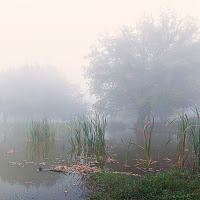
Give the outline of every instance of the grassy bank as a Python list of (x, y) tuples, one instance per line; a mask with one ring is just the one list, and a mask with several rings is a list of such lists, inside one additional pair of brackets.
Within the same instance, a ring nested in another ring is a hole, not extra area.
[(153, 174), (147, 174), (143, 176), (139, 177), (132, 176), (121, 174), (107, 173), (103, 172), (92, 175), (93, 193), (91, 199), (133, 199), (137, 200), (142, 199), (200, 199), (200, 174), (193, 174), (189, 172), (186, 172), (182, 170), (172, 170), (167, 172), (163, 172), (157, 175)]

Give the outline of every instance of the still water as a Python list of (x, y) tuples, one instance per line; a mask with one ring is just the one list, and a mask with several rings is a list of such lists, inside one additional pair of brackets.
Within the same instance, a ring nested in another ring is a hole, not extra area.
[[(38, 143), (34, 143), (31, 141), (27, 141), (27, 124), (20, 122), (15, 123), (1, 124), (0, 133), (0, 199), (44, 199), (52, 200), (59, 199), (89, 199), (90, 193), (90, 189), (85, 183), (89, 175), (82, 175), (71, 173), (60, 173), (48, 170), (59, 164), (69, 166), (76, 162), (76, 156), (71, 151), (71, 147), (67, 141), (67, 126), (64, 124), (58, 124), (56, 140), (41, 141)], [(106, 171), (131, 172), (135, 174), (139, 174), (143, 173), (144, 165), (142, 164), (145, 157), (145, 151), (137, 145), (143, 145), (143, 139), (140, 133), (136, 132), (130, 127), (115, 129), (108, 127), (108, 130), (106, 134), (107, 152), (107, 158), (102, 161), (95, 163)], [(174, 129), (160, 127), (154, 130), (152, 141), (152, 161), (157, 161), (150, 166), (154, 171), (164, 170), (170, 168), (175, 161), (177, 153), (177, 142)], [(128, 162), (129, 168), (125, 167), (125, 152), (128, 151)], [(131, 140), (131, 144), (128, 150), (128, 144)]]

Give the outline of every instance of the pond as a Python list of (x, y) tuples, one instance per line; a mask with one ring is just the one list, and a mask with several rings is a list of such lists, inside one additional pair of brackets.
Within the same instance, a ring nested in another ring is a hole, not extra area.
[[(87, 158), (82, 154), (72, 150), (71, 146), (68, 141), (67, 123), (56, 123), (57, 129), (55, 140), (47, 140), (36, 142), (27, 139), (27, 130), (28, 124), (24, 122), (14, 122), (6, 124), (1, 124), (0, 133), (0, 199), (49, 199), (89, 199), (90, 195), (90, 189), (85, 183), (89, 173), (76, 173), (77, 170), (72, 169), (65, 173), (59, 173), (59, 166), (75, 166), (82, 165), (78, 168), (84, 167), (83, 163), (87, 164), (88, 160), (93, 167), (92, 169), (102, 169), (106, 171), (121, 172), (130, 172), (135, 175), (141, 175), (144, 171), (145, 151), (139, 145), (143, 146), (143, 138), (141, 133), (134, 131), (131, 126), (121, 128), (119, 127), (114, 129), (109, 125), (106, 133), (106, 156), (91, 156)], [(153, 132), (152, 141), (152, 163), (149, 168), (152, 172), (156, 172), (170, 168), (177, 161), (178, 151), (176, 132), (176, 127), (167, 127), (158, 125)], [(128, 166), (125, 166), (125, 153), (128, 152), (127, 163)], [(128, 149), (129, 141), (131, 143)]]

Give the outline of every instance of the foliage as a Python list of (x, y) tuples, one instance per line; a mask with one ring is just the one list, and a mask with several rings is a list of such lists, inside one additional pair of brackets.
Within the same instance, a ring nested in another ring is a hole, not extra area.
[(199, 112), (197, 108), (194, 110), (192, 109), (195, 114), (194, 116), (189, 118), (186, 114), (184, 115), (180, 115), (178, 111), (176, 110), (178, 114), (178, 127), (179, 131), (178, 138), (179, 148), (178, 163), (177, 163), (180, 168), (183, 168), (185, 163), (186, 158), (185, 153), (186, 145), (186, 141), (188, 141), (188, 145), (187, 146), (191, 145), (190, 153), (191, 153), (191, 171), (200, 170), (200, 121)]
[(95, 107), (97, 109), (112, 114), (122, 111), (126, 112), (136, 110), (143, 118), (148, 107), (149, 102), (156, 117), (160, 117), (162, 121), (168, 120), (166, 118), (174, 112), (168, 107), (173, 107), (185, 109), (197, 102), (199, 94), (194, 90), (199, 88), (198, 73), (199, 75), (199, 62), (198, 53), (200, 49), (199, 30), (198, 24), (196, 19), (191, 17), (182, 18), (172, 11), (165, 10), (156, 18), (149, 16), (145, 16), (138, 21), (135, 27), (122, 27), (117, 33), (113, 35), (106, 33), (101, 35), (96, 43), (91, 47), (91, 51), (87, 58), (89, 63), (85, 71), (85, 75), (90, 82), (90, 93), (98, 98)]
[(32, 120), (28, 129), (28, 140), (38, 141), (42, 140), (46, 140), (55, 139), (56, 129), (53, 123), (45, 117), (43, 119), (39, 120)]
[(69, 117), (74, 114), (79, 114), (84, 111), (83, 100), (80, 90), (77, 86), (71, 83), (63, 77), (63, 76), (55, 67), (51, 66), (45, 66), (41, 67), (36, 65), (29, 65), (14, 69), (10, 69), (6, 71), (0, 73), (0, 111), (3, 115), (5, 120), (9, 117), (13, 117), (26, 119), (30, 117), (33, 118), (45, 116), (49, 116), (53, 119), (65, 119)]
[(102, 173), (93, 174), (92, 177), (93, 179), (92, 184), (94, 187), (93, 194), (91, 199), (138, 199), (136, 200), (143, 199), (200, 199), (200, 189), (199, 174), (192, 174), (188, 172), (180, 170), (172, 170), (170, 171), (161, 173), (156, 175), (154, 174), (146, 174), (141, 177), (134, 177), (123, 174), (119, 174), (100, 172)]
[(83, 115), (82, 117), (75, 118), (70, 121), (70, 127), (69, 125), (70, 134), (71, 134), (69, 138), (68, 139), (69, 142), (72, 146), (72, 148), (77, 148), (80, 153), (83, 151), (85, 154), (89, 154), (93, 153), (98, 154), (103, 154), (105, 155), (106, 146), (105, 137), (105, 131), (107, 124), (107, 119), (105, 115), (101, 115), (97, 113), (94, 114), (96, 115), (87, 116)]
[[(152, 118), (153, 120), (151, 121), (146, 121), (146, 122), (145, 124), (141, 117), (139, 114), (139, 119), (140, 117), (142, 127), (140, 129), (140, 126), (135, 122), (133, 122), (135, 125), (139, 130), (142, 134), (144, 139), (145, 147), (144, 149), (142, 146), (135, 144), (140, 147), (144, 150), (145, 150), (146, 154), (146, 159), (145, 166), (146, 164), (146, 169), (148, 169), (151, 162), (151, 155), (152, 151), (151, 146), (152, 134), (154, 125), (154, 118), (152, 114)], [(148, 113), (148, 112), (147, 112), (144, 117), (144, 121), (146, 117)]]

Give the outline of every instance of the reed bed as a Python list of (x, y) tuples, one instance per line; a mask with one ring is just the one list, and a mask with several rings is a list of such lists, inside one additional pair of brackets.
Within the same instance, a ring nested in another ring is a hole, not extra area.
[[(190, 155), (191, 161), (187, 163), (190, 165), (191, 172), (192, 171), (200, 170), (200, 119), (199, 112), (197, 108), (193, 109), (195, 110), (192, 109), (195, 115), (194, 116), (189, 118), (186, 114), (184, 115), (180, 115), (176, 109), (176, 111), (178, 115), (178, 123), (177, 121), (179, 131), (178, 136), (178, 143), (179, 147), (178, 160), (177, 164), (179, 168), (183, 168), (185, 165), (185, 161), (190, 152)], [(185, 153), (188, 152), (187, 154)]]
[(45, 116), (43, 119), (39, 120), (32, 120), (30, 124), (30, 128), (29, 126), (28, 131), (27, 137), (28, 135), (28, 140), (32, 140), (35, 141), (40, 140), (44, 140), (55, 139), (56, 129), (54, 125), (55, 124), (49, 121)]
[[(139, 114), (139, 117), (141, 122), (141, 126), (143, 127), (140, 127), (137, 123), (132, 121), (142, 134), (144, 139), (144, 143), (145, 143), (144, 147), (141, 146), (137, 144), (133, 143), (131, 144), (134, 144), (140, 147), (144, 150), (145, 150), (146, 155), (146, 159), (145, 163), (144, 163), (147, 170), (149, 169), (149, 166), (151, 162), (152, 158), (151, 159), (152, 149), (151, 142), (152, 138), (152, 134), (154, 125), (154, 117), (151, 113), (152, 117), (152, 121), (147, 121), (146, 120), (147, 115), (149, 112), (148, 110), (145, 115), (144, 119), (143, 120)], [(146, 121), (146, 124), (145, 122)]]
[(94, 154), (101, 154), (105, 155), (106, 146), (105, 137), (105, 131), (107, 124), (107, 118), (105, 114), (101, 115), (97, 113), (93, 114), (95, 115), (85, 116), (87, 115), (80, 116), (71, 120), (70, 121), (70, 125), (68, 126), (70, 133), (70, 137), (68, 137), (68, 140), (71, 145), (73, 149), (78, 149), (81, 153), (82, 151), (85, 155)]

